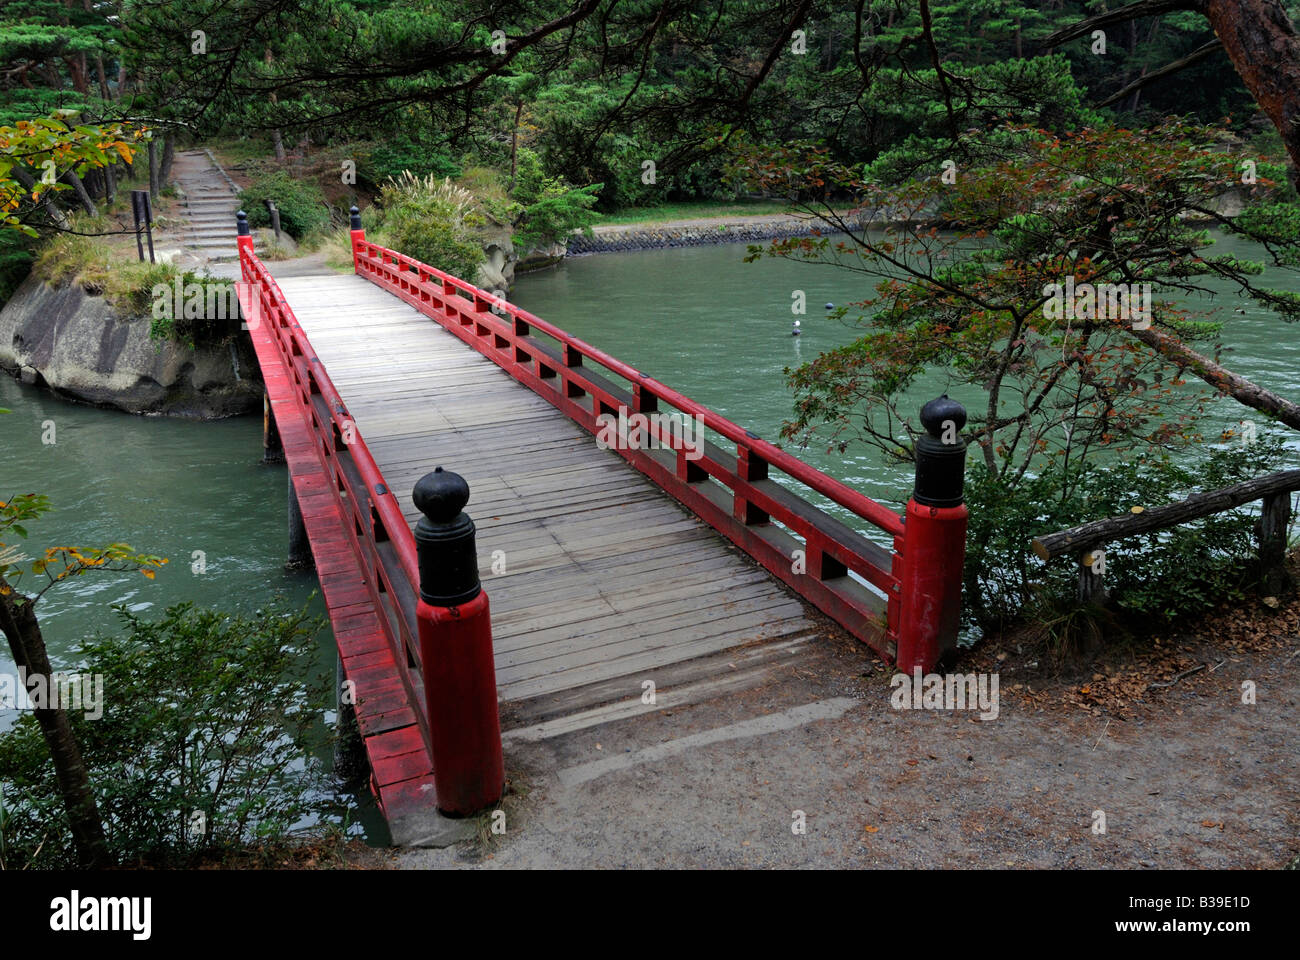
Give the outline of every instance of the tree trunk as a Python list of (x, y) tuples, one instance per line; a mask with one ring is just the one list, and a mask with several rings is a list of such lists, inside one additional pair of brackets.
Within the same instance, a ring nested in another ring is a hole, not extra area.
[[(48, 194), (44, 194), (40, 204), (57, 228), (67, 230), (71, 228), (71, 224), (66, 215), (52, 200)], [(29, 194), (34, 190), (36, 185), (35, 180), (27, 171), (20, 167), (13, 167), (13, 175)]]
[(1192, 349), (1180, 340), (1169, 334), (1151, 327), (1143, 330), (1127, 330), (1130, 334), (1143, 342), (1170, 361), (1185, 368), (1207, 383), (1243, 404), (1271, 415), (1296, 430), (1300, 430), (1300, 406), (1232, 372)]
[[(107, 84), (102, 51), (97, 51), (94, 56), (98, 84), (101, 98), (105, 100), (109, 100), (110, 96)], [(92, 0), (82, 0), (82, 9), (88, 13), (93, 13)]]
[(150, 138), (147, 149), (149, 170), (149, 193), (151, 199), (156, 206), (160, 187), (158, 179), (158, 161), (156, 140)]
[(1261, 573), (1261, 586), (1267, 595), (1278, 596), (1289, 593), (1293, 585), (1286, 567), (1287, 535), (1290, 524), (1292, 491), (1271, 493), (1263, 498), (1262, 512), (1257, 522), (1257, 532)]
[(1248, 90), (1280, 133), (1291, 160), (1300, 170), (1300, 38), (1278, 0), (1201, 0), (1193, 6), (1206, 16)]
[(524, 104), (522, 100), (517, 103), (512, 131), (510, 161), (510, 184), (507, 192), (513, 191), (515, 187), (517, 168), (517, 153), (519, 122)]
[(107, 82), (105, 69), (102, 54), (97, 54), (95, 60), (98, 83), (102, 98), (107, 101), (111, 99), (109, 88)]
[[(102, 868), (111, 865), (111, 857), (85, 764), (64, 710), (44, 708), (33, 711), (51, 755), (79, 860), (84, 867)], [(0, 625), (7, 638), (16, 664), (25, 670), (28, 676), (42, 675), (51, 684), (53, 673), (32, 601), (15, 594), (0, 597)]]
[(73, 169), (69, 169), (63, 175), (61, 179), (65, 179), (72, 186), (80, 204), (88, 216), (95, 217), (99, 214), (82, 180)]
[(169, 129), (164, 138), (163, 150), (159, 180), (160, 189), (165, 189), (170, 182), (170, 178), (175, 152), (175, 132)]

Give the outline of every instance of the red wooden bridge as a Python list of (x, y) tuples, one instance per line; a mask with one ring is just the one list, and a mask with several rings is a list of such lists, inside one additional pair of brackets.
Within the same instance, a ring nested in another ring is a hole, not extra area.
[[(511, 726), (553, 722), (641, 696), (642, 684), (700, 683), (796, 649), (819, 630), (808, 605), (829, 616), (899, 669), (930, 668), (955, 644), (966, 514), (960, 495), (962, 444), (938, 439), (964, 424), (964, 412), (946, 400), (927, 405), (929, 436), (919, 440), (917, 491), (902, 517), (639, 371), (519, 308), (422, 262), (367, 241), (353, 211), (354, 274), (276, 279), (257, 255), (240, 214), (241, 303), (267, 386), (268, 447), (281, 446), (291, 480), (291, 526), (299, 515), (328, 609), (370, 769), (370, 783), (398, 843), (420, 843), (435, 805), (458, 813), (496, 800), (491, 782), (500, 763), (497, 704)], [(430, 507), (450, 489), (438, 465), (468, 480), (486, 596), (467, 601), (445, 582), (465, 573), (435, 551), (460, 503)], [(809, 502), (809, 490), (849, 510), (878, 540), (871, 539)], [(428, 531), (412, 533), (420, 514), (410, 493), (422, 476)]]

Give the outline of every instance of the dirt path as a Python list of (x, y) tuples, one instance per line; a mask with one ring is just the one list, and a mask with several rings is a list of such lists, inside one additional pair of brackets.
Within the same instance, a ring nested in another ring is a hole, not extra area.
[[(404, 867), (965, 867), (1276, 868), (1300, 854), (1300, 782), (1295, 719), (1300, 693), (1300, 644), (1290, 619), (1252, 651), (1192, 644), (1182, 655), (1224, 662), (1165, 688), (1145, 690), (1148, 682), (1169, 680), (1176, 662), (1144, 675), (1141, 661), (1103, 669), (1141, 694), (1122, 707), (1101, 708), (1091, 702), (1088, 677), (1049, 681), (1015, 654), (1000, 662), (990, 650), (962, 670), (997, 669), (1001, 681), (999, 717), (982, 722), (973, 712), (892, 709), (889, 671), (856, 643), (832, 631), (777, 669), (762, 686), (684, 707), (656, 709), (625, 720), (531, 741), (513, 734), (506, 747), (508, 771), (528, 792), (505, 802), (506, 834), (489, 844), (404, 852), (397, 860)], [(1241, 683), (1256, 683), (1257, 704), (1243, 705)], [(1105, 813), (1105, 834), (1093, 833), (1097, 810)], [(806, 815), (806, 833), (793, 832), (798, 810)]]

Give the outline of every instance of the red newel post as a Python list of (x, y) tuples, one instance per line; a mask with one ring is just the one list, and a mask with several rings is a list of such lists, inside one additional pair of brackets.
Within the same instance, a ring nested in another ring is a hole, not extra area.
[(439, 467), (418, 481), (412, 493), (415, 506), (424, 514), (415, 527), (420, 579), (417, 612), (420, 649), (432, 749), (437, 808), (447, 815), (467, 816), (500, 800), (504, 787), (504, 770), (488, 599), (478, 577), (474, 522), (462, 510), (469, 498), (469, 487), (462, 477)]
[(359, 208), (354, 205), (350, 208), (350, 231), (354, 269), (355, 273), (360, 274), (359, 254), (366, 239), (365, 231), (362, 226)]
[[(244, 252), (252, 256), (254, 252), (254, 243), (250, 231), (246, 212), (241, 210), (236, 213), (237, 223), (237, 248), (241, 257), (241, 271), (242, 269), (242, 256)], [(249, 280), (245, 271), (244, 280)]]
[(927, 433), (918, 439), (915, 450), (916, 472), (914, 492), (906, 507), (903, 558), (900, 578), (902, 599), (896, 662), (897, 669), (910, 674), (916, 667), (927, 673), (956, 647), (959, 626), (962, 580), (968, 512), (963, 500), (965, 444), (959, 434), (968, 417), (962, 405), (944, 395), (924, 405), (920, 416)]

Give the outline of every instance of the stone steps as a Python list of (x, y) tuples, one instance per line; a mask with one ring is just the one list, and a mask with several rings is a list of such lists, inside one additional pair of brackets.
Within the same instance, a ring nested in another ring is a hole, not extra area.
[(179, 243), (198, 257), (209, 262), (237, 260), (236, 214), (241, 206), (237, 194), (233, 192), (203, 151), (177, 154), (175, 181), (184, 194), (178, 216), (182, 221), (174, 235)]

